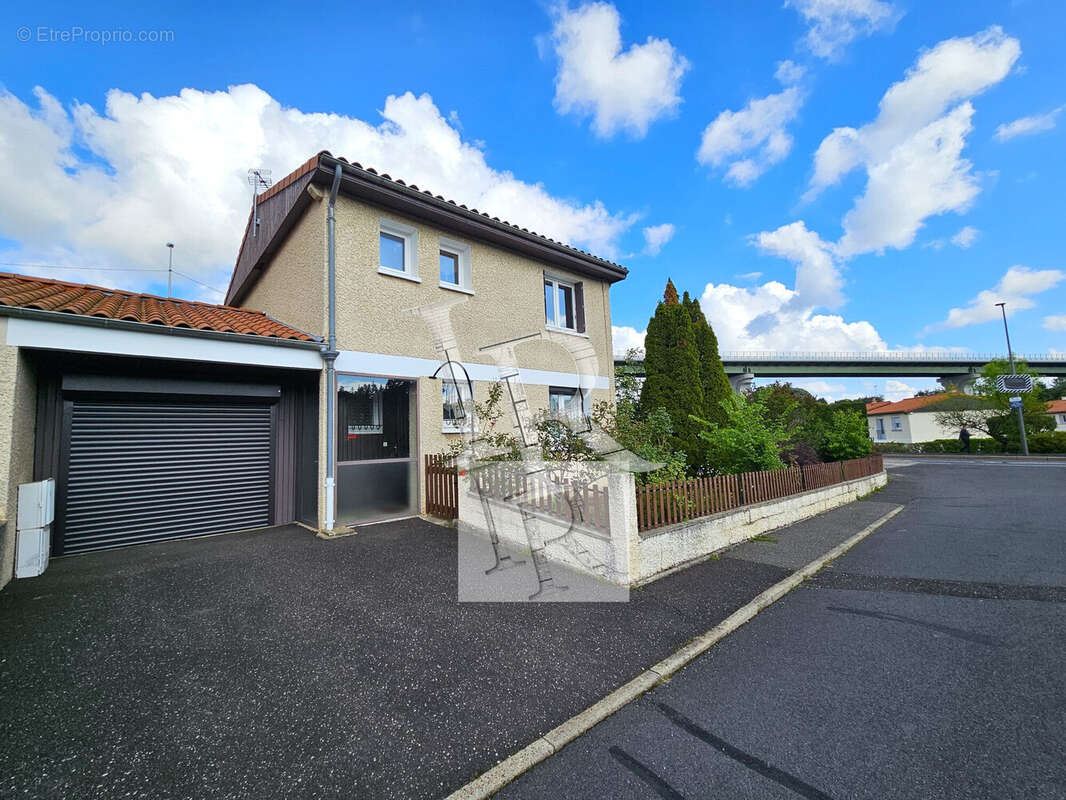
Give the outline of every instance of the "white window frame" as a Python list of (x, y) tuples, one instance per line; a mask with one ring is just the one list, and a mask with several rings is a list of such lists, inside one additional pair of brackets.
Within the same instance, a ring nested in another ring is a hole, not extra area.
[(438, 270), (439, 268), (439, 253), (443, 252), (457, 256), (459, 279), (459, 283), (457, 284), (446, 281), (441, 277), (439, 283), (440, 287), (450, 290), (469, 294), (473, 294), (472, 283), (471, 250), (470, 246), (458, 241), (442, 237), (439, 239), (438, 256)]
[(565, 415), (567, 419), (583, 423), (589, 415), (587, 407), (587, 400), (585, 392), (581, 388), (573, 387), (549, 386), (549, 401), (548, 410), (550, 415), (555, 413), (551, 406), (551, 397), (553, 393), (559, 395), (571, 397), (578, 407), (576, 413), (571, 412)]
[(903, 430), (902, 420), (902, 416), (891, 416), (891, 431), (898, 432)]
[[(379, 244), (378, 273), (401, 278), (421, 283), (418, 273), (418, 236), (417, 231), (414, 227), (388, 219), (383, 218), (379, 219)], [(382, 233), (404, 239), (404, 269), (400, 270), (382, 265), (380, 255), (380, 237)]]
[[(546, 273), (543, 276), (541, 291), (541, 300), (543, 304), (543, 288), (545, 283), (552, 283), (553, 319), (546, 319), (546, 327), (551, 330), (573, 333), (578, 333), (578, 316), (576, 282)], [(558, 300), (558, 289), (562, 286), (569, 288), (573, 299), (573, 315), (574, 327), (565, 326), (565, 315), (563, 315), (563, 324), (559, 324), (560, 310)]]
[(875, 420), (875, 430), (876, 440), (883, 441), (886, 439), (886, 434), (883, 417), (877, 417)]
[[(478, 428), (474, 408), (474, 398), (470, 397), (470, 388), (466, 381), (460, 380), (442, 379), (442, 434), (467, 432), (476, 433)], [(467, 416), (465, 421), (443, 420), (444, 394), (448, 386), (454, 386), (458, 392), (463, 401)]]

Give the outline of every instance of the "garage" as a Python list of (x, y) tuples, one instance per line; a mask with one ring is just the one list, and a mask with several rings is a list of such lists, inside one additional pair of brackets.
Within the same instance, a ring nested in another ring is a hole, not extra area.
[[(110, 381), (67, 380), (63, 381), (68, 459), (57, 485), (63, 517), (63, 553), (68, 553), (268, 526), (271, 522), (271, 475), (274, 408), (281, 390), (277, 386), (247, 387), (243, 392), (259, 391), (261, 396), (243, 397), (239, 387), (208, 385), (151, 401), (135, 400), (106, 389)], [(201, 398), (210, 390), (226, 392), (213, 398), (190, 400), (188, 392), (197, 391)], [(130, 390), (141, 381), (122, 381)], [(84, 384), (96, 382), (95, 392)]]

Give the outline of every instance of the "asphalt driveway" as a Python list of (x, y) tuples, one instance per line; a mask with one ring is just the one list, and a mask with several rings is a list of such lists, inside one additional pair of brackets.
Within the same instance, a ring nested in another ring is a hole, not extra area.
[(461, 604), (456, 601), (456, 533), (416, 519), (375, 527), (357, 536), (326, 542), (296, 527), (129, 548), (55, 560), (41, 578), (15, 581), (0, 593), (0, 797), (405, 797), (435, 797), (448, 793), (584, 708), (736, 609), (762, 590), (886, 512), (887, 503), (866, 500), (823, 515), (780, 534), (778, 555), (762, 557), (773, 544), (751, 545), (633, 592), (629, 604)]

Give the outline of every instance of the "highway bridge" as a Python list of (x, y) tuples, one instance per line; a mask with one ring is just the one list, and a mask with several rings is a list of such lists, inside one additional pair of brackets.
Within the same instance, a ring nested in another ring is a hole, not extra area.
[[(749, 388), (754, 378), (865, 377), (935, 377), (946, 388), (966, 391), (989, 361), (1008, 358), (1006, 354), (941, 351), (922, 352), (918, 351), (804, 352), (741, 351), (722, 353), (723, 366), (735, 391), (743, 391)], [(1042, 376), (1066, 376), (1066, 353), (1048, 354), (1015, 354), (1016, 360), (1023, 361)], [(642, 363), (615, 359), (616, 371), (628, 371), (639, 376), (643, 375)]]

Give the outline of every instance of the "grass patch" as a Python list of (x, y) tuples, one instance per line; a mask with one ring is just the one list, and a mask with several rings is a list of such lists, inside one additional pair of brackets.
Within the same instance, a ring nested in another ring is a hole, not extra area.
[(750, 541), (777, 543), (778, 539), (770, 536), (762, 535), (751, 537)]

